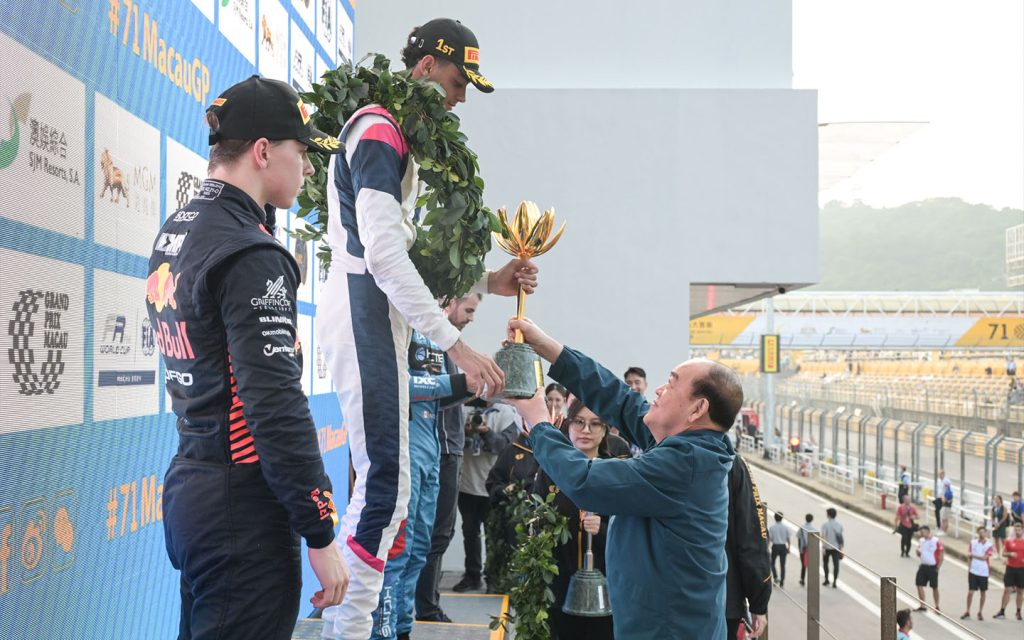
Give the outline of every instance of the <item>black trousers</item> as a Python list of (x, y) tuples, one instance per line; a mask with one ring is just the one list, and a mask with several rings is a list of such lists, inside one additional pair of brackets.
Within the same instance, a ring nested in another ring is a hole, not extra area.
[(742, 621), (739, 617), (734, 619), (727, 619), (727, 640), (735, 640), (737, 636), (739, 627)]
[(941, 510), (944, 504), (944, 501), (942, 497), (938, 497), (933, 500), (933, 503), (935, 510), (936, 527), (939, 528), (941, 527)]
[(415, 608), (417, 617), (431, 617), (441, 612), (439, 587), (442, 560), (454, 535), (457, 510), (458, 491), (463, 455), (443, 454), (440, 457), (439, 492), (437, 500), (435, 521), (431, 539), (431, 546), (416, 586)]
[[(773, 578), (780, 582), (784, 582), (786, 574), (785, 569), (788, 552), (788, 547), (784, 544), (772, 544), (771, 553), (771, 566)], [(776, 558), (779, 558), (779, 570), (776, 574)]]
[(549, 608), (548, 626), (551, 633), (551, 640), (613, 640), (614, 636), (613, 629), (613, 616), (599, 617), (584, 617), (567, 614), (562, 611), (560, 606)]
[(301, 585), (300, 538), (291, 528), (285, 510), (266, 485), (259, 464), (232, 465), (175, 458), (165, 477), (163, 500), (165, 543), (172, 565), (180, 571), (181, 613), (178, 640), (207, 640), (231, 638), (290, 639), (298, 616)]
[(901, 550), (901, 554), (909, 554), (912, 546), (912, 539), (914, 531), (913, 528), (908, 528), (901, 524), (899, 526), (899, 531), (901, 538), (900, 548)]
[(483, 571), (482, 556), (482, 531), (483, 525), (490, 508), (489, 496), (478, 496), (460, 492), (458, 496), (458, 506), (460, 515), (462, 519), (462, 532), (464, 541), (465, 563), (465, 575), (472, 579), (480, 579)]
[(840, 559), (840, 551), (833, 549), (827, 549), (824, 553), (824, 569), (825, 579), (828, 580), (828, 575), (830, 559), (833, 563), (833, 577), (832, 581), (835, 582), (837, 579), (839, 571)]

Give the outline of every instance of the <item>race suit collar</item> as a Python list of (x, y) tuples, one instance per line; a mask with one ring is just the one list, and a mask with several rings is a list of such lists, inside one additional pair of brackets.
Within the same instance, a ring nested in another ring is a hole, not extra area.
[(202, 184), (198, 193), (195, 197), (202, 200), (220, 200), (221, 205), (242, 223), (253, 222), (260, 226), (266, 225), (266, 212), (245, 191), (229, 183), (217, 179), (207, 178)]

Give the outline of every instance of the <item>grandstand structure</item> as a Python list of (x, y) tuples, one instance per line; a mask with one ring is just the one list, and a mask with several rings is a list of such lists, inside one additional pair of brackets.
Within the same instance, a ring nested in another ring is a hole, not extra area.
[[(799, 291), (774, 297), (773, 301), (775, 313), (781, 316), (801, 314), (806, 315), (842, 316), (867, 315), (920, 317), (925, 316), (961, 316), (982, 315), (1000, 317), (1024, 314), (1024, 296), (1019, 292), (950, 291), (946, 292), (841, 292)], [(761, 300), (747, 304), (738, 305), (727, 311), (728, 315), (764, 312), (767, 301)], [(1022, 258), (1024, 261), (1024, 246), (1021, 246)], [(1019, 227), (1024, 235), (1024, 224)], [(1024, 236), (1018, 241), (1024, 243)]]
[[(775, 393), (780, 403), (797, 401), (828, 409), (859, 409), (867, 415), (1018, 436), (1024, 432), (1024, 389), (1015, 367), (1024, 365), (1024, 296), (1017, 292), (956, 292), (797, 292), (772, 298), (775, 326), (783, 347), (783, 371), (776, 380)], [(742, 305), (701, 321), (695, 330), (704, 347), (700, 354), (728, 363), (746, 378), (749, 397), (762, 397), (757, 344), (769, 302), (765, 300)]]

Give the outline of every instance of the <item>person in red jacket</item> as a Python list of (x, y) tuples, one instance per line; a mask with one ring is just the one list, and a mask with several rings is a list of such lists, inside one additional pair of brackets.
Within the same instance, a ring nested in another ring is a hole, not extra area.
[(993, 617), (1000, 619), (1005, 617), (1005, 610), (1009, 602), (1011, 592), (1016, 594), (1016, 620), (1022, 620), (1022, 604), (1024, 604), (1024, 524), (1018, 521), (1014, 524), (1011, 535), (1004, 543), (1003, 555), (1006, 559), (1006, 569), (1004, 577), (1004, 591), (999, 612)]

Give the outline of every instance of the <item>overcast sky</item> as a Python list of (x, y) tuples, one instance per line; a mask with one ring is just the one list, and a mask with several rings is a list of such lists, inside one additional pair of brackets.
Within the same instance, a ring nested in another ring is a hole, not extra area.
[(890, 150), (851, 179), (822, 193), (822, 201), (859, 199), (876, 206), (893, 206), (923, 198), (953, 196), (998, 207), (1024, 208), (1024, 1), (1012, 0), (793, 0), (793, 87), (819, 90), (819, 122), (880, 120), (925, 121), (931, 123)]

